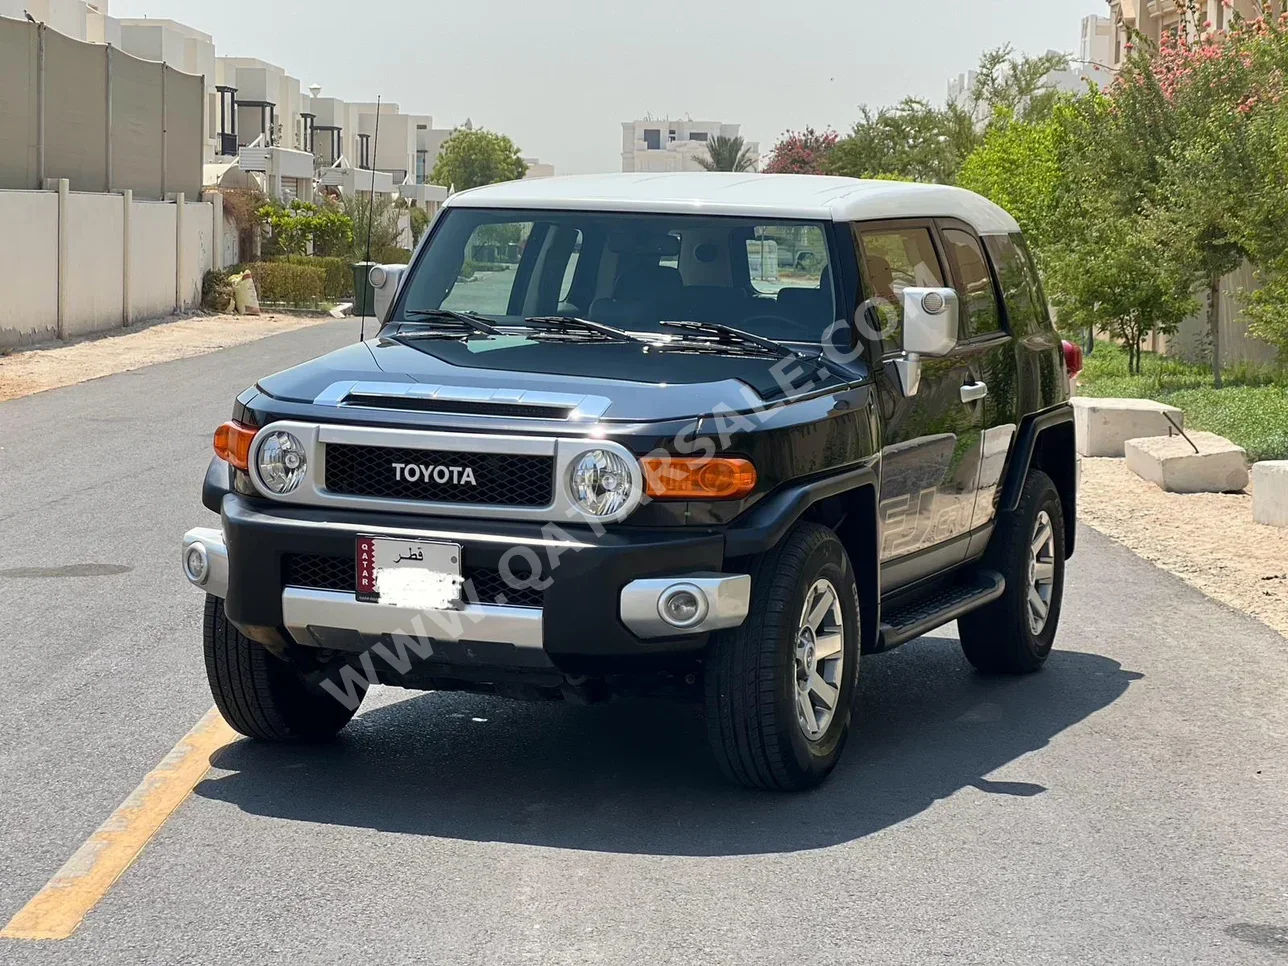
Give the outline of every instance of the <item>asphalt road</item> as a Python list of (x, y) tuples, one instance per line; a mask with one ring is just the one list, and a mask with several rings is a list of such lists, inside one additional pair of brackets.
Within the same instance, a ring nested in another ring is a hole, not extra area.
[[(801, 797), (755, 794), (726, 786), (710, 766), (697, 713), (684, 706), (625, 703), (589, 708), (512, 704), (486, 698), (380, 691), (338, 744), (309, 751), (236, 743), (215, 754), (211, 771), (69, 941), (0, 941), (0, 963), (685, 963), (1288, 964), (1288, 640), (1221, 606), (1094, 533), (1085, 533), (1073, 565), (1058, 651), (1040, 676), (992, 681), (970, 671), (949, 631), (863, 664), (857, 736), (829, 785)], [(200, 596), (179, 575), (177, 538), (211, 518), (198, 502), (211, 428), (228, 415), (234, 394), (259, 376), (350, 340), (352, 325), (336, 323), (0, 405), (0, 926), (19, 910), (210, 706), (200, 654)]]

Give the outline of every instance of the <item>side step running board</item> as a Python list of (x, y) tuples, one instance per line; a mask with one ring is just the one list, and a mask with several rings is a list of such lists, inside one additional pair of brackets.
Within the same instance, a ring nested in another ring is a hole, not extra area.
[(879, 651), (887, 651), (920, 637), (1002, 596), (1006, 586), (1004, 576), (992, 570), (978, 570), (960, 583), (952, 585), (885, 615), (880, 631)]

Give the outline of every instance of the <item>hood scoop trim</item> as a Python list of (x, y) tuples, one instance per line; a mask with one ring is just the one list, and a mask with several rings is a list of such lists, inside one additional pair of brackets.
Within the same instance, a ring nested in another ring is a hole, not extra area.
[(367, 382), (347, 381), (330, 384), (314, 401), (318, 406), (444, 413), (467, 415), (548, 420), (594, 421), (603, 417), (612, 402), (607, 397), (538, 391), (461, 386), (430, 385), (419, 383)]

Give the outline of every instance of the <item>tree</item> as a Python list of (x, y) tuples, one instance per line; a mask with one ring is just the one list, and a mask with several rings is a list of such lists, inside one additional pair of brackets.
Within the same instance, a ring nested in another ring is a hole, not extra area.
[(898, 105), (874, 112), (866, 106), (861, 108), (861, 117), (847, 137), (839, 140), (822, 167), (824, 173), (860, 178), (893, 177), (919, 182), (954, 183), (963, 162), (977, 144), (975, 121), (966, 110), (953, 103), (939, 109), (923, 99), (907, 98)]
[(411, 208), (409, 213), (411, 230), (414, 244), (418, 244), (430, 224), (430, 218), (428, 212), (422, 207), (416, 206)]
[[(399, 247), (398, 211), (392, 198), (386, 194), (372, 194), (358, 193), (344, 196), (341, 202), (342, 212), (353, 222), (352, 243), (348, 256), (354, 261), (366, 260), (369, 240), (372, 259), (377, 262), (392, 261), (389, 255)], [(368, 234), (370, 224), (370, 240)]]
[(353, 223), (350, 217), (328, 205), (321, 206), (296, 199), (288, 206), (269, 204), (261, 207), (257, 214), (261, 222), (267, 225), (277, 246), (287, 255), (305, 255), (311, 242), (317, 254), (327, 254), (352, 242)]
[(519, 150), (508, 136), (481, 129), (456, 129), (443, 144), (429, 179), (432, 184), (463, 190), (499, 182), (520, 179), (527, 173), (527, 165), (520, 155)]
[(1037, 57), (1017, 56), (1012, 46), (1006, 45), (986, 52), (981, 58), (975, 81), (967, 95), (970, 112), (989, 121), (1000, 113), (1024, 121), (1038, 121), (1049, 116), (1061, 98), (1061, 93), (1050, 80), (1051, 73), (1068, 69), (1070, 58), (1066, 55), (1053, 52)]
[(979, 146), (965, 161), (958, 179), (959, 185), (989, 198), (1006, 209), (1016, 218), (1032, 245), (1042, 252), (1058, 235), (1056, 216), (1059, 209), (1061, 192), (1067, 189), (1067, 176), (1061, 150), (1067, 117), (1054, 113), (1038, 123), (1027, 123), (1002, 114), (998, 115)]
[(753, 170), (755, 162), (749, 147), (745, 146), (745, 141), (741, 136), (727, 137), (722, 135), (711, 138), (707, 143), (707, 157), (696, 156), (695, 161), (707, 171), (743, 172)]
[(783, 174), (818, 174), (822, 172), (832, 151), (840, 139), (838, 133), (829, 129), (820, 133), (808, 127), (799, 132), (787, 131), (774, 147), (762, 170), (767, 173)]

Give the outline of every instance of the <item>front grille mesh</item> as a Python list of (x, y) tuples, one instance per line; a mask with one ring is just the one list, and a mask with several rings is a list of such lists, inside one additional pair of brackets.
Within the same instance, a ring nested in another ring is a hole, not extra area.
[[(546, 507), (553, 502), (553, 457), (545, 456), (431, 451), (342, 444), (326, 444), (324, 457), (326, 490), (334, 494), (487, 506)], [(454, 467), (471, 470), (475, 480), (474, 485), (458, 481), (464, 476), (457, 472), (458, 482), (435, 480), (432, 471), (426, 481), (423, 471), (417, 471), (415, 483), (399, 477), (394, 464), (418, 467)]]
[[(356, 569), (354, 557), (301, 554), (287, 554), (282, 557), (283, 584), (290, 587), (347, 592), (356, 592)], [(498, 569), (471, 567), (467, 564), (462, 574), (474, 589), (474, 596), (480, 603), (497, 603), (502, 595), (509, 606), (542, 607), (545, 593), (535, 588), (514, 588), (507, 585)], [(511, 571), (522, 580), (524, 575), (519, 573), (520, 565), (516, 565)]]

